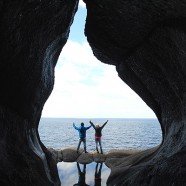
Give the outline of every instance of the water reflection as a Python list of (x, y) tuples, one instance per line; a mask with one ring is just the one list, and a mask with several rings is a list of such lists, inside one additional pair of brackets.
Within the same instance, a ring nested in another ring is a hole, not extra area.
[(57, 166), (58, 166), (58, 171), (62, 186), (106, 186), (106, 182), (110, 173), (110, 169), (107, 167), (106, 167), (104, 163), (98, 163), (92, 162), (94, 163), (84, 165), (75, 162), (73, 163), (60, 162)]
[[(98, 163), (97, 164), (95, 170), (95, 186), (101, 186), (101, 172), (103, 163)], [(100, 164), (100, 166), (98, 165)], [(98, 169), (98, 167), (99, 167), (99, 168)]]
[(83, 165), (83, 170), (82, 172), (79, 164), (77, 161), (77, 167), (78, 171), (79, 179), (77, 184), (74, 184), (74, 186), (90, 186), (85, 183), (86, 169), (86, 164)]

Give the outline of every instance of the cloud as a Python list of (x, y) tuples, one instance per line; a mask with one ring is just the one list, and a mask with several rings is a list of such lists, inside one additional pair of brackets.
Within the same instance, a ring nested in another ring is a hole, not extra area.
[(80, 0), (79, 3), (79, 7), (84, 8), (86, 7), (85, 2), (84, 4), (83, 0)]
[(102, 63), (96, 59), (93, 55), (88, 43), (86, 42), (80, 44), (80, 43), (69, 40), (63, 49), (58, 61), (55, 72), (55, 84), (54, 89), (50, 97), (45, 105), (43, 112), (43, 117), (75, 117), (84, 118), (86, 117), (91, 118), (107, 117), (111, 118), (124, 117), (132, 118), (134, 117), (138, 118), (155, 117), (154, 113), (150, 109), (133, 90), (132, 90), (119, 78), (114, 66)]

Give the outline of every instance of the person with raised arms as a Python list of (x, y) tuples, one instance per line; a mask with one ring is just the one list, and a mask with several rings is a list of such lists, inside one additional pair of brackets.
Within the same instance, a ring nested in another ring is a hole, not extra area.
[(95, 140), (97, 153), (99, 153), (98, 146), (98, 142), (100, 147), (101, 153), (102, 155), (103, 153), (101, 141), (102, 134), (102, 130), (107, 123), (109, 121), (107, 120), (100, 128), (99, 124), (94, 125), (92, 121), (89, 121), (92, 126), (95, 130)]
[(84, 152), (87, 153), (86, 148), (86, 130), (87, 130), (92, 126), (90, 125), (89, 127), (85, 127), (83, 122), (82, 122), (80, 127), (76, 127), (74, 123), (73, 122), (73, 126), (77, 131), (78, 129), (79, 135), (79, 143), (77, 149), (77, 154), (79, 151), (79, 149), (80, 147), (82, 141), (84, 145)]

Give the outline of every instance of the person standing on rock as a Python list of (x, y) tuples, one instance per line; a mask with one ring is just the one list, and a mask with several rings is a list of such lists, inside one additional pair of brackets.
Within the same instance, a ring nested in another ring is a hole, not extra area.
[(79, 135), (79, 139), (80, 137), (79, 142), (77, 149), (77, 154), (79, 151), (79, 149), (80, 147), (82, 141), (84, 145), (84, 152), (87, 153), (86, 148), (86, 130), (87, 130), (92, 126), (90, 125), (89, 127), (85, 127), (83, 122), (82, 124), (81, 122), (81, 126), (80, 127), (76, 127), (74, 123), (73, 122), (73, 126), (77, 131), (78, 129)]
[(102, 130), (107, 123), (109, 121), (107, 120), (100, 128), (99, 124), (96, 124), (96, 126), (91, 122), (93, 121), (89, 121), (92, 126), (95, 130), (95, 137), (96, 149), (99, 154), (98, 146), (98, 142), (100, 147), (101, 153), (102, 155), (103, 153), (102, 146), (101, 142)]

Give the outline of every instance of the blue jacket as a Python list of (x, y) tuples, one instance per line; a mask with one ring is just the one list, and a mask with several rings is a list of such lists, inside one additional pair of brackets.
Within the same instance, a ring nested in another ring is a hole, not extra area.
[(76, 127), (74, 123), (73, 122), (73, 126), (77, 131), (78, 129), (79, 135), (79, 137), (82, 139), (86, 138), (86, 130), (87, 130), (92, 126), (90, 125), (89, 127), (79, 126), (81, 127)]

